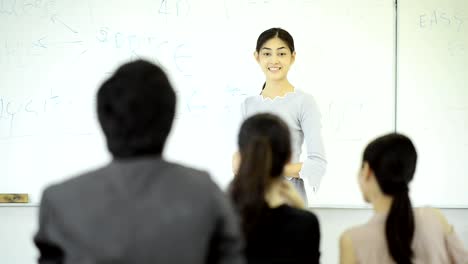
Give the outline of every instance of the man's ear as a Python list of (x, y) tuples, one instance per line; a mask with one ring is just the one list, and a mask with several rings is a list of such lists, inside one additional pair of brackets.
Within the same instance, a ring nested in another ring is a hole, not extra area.
[(241, 161), (241, 156), (239, 151), (237, 151), (233, 154), (232, 159), (232, 173), (236, 175), (239, 169)]

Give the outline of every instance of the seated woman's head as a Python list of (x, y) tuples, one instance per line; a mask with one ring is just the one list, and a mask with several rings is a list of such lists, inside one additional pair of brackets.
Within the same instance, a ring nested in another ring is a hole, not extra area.
[(245, 172), (251, 173), (256, 171), (263, 172), (255, 175), (259, 178), (263, 178), (267, 182), (282, 175), (283, 167), (289, 160), (291, 154), (290, 135), (287, 125), (278, 117), (272, 114), (263, 113), (255, 115), (249, 118), (242, 124), (238, 137), (238, 143), (239, 153), (241, 157), (241, 161), (238, 174)]
[(381, 193), (385, 195), (392, 196), (408, 193), (408, 184), (413, 178), (416, 166), (417, 156), (416, 150), (411, 140), (406, 136), (396, 133), (392, 133), (377, 138), (368, 144), (364, 151), (363, 156), (362, 165), (359, 177), (359, 183), (365, 199), (368, 203), (371, 201), (376, 192)]
[(287, 124), (278, 117), (272, 114), (263, 113), (255, 115), (245, 120), (242, 125), (238, 137), (238, 144), (240, 159), (240, 164), (231, 186), (231, 195), (235, 205), (240, 213), (242, 217), (244, 232), (246, 232), (255, 225), (255, 219), (261, 214), (262, 210), (268, 207), (265, 199), (265, 195), (268, 189), (275, 181), (284, 179), (282, 177), (284, 167), (289, 161), (291, 153), (290, 133)]

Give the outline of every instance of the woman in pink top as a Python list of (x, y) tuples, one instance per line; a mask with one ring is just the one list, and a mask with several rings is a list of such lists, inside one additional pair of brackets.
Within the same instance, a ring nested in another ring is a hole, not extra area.
[(408, 185), (413, 178), (416, 166), (417, 154), (414, 146), (410, 139), (400, 134), (393, 133), (378, 138), (371, 142), (364, 151), (362, 165), (358, 179), (359, 185), (364, 197), (365, 201), (372, 204), (375, 214), (369, 222), (363, 225), (351, 228), (342, 234), (340, 240), (340, 260), (341, 264), (354, 263), (396, 263), (400, 264), (417, 263), (468, 263), (468, 253), (441, 212), (432, 208), (425, 208), (413, 209), (408, 193)]

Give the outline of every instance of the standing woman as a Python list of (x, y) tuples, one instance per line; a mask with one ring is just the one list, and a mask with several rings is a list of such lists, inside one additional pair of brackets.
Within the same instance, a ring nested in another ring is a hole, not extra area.
[(283, 177), (284, 166), (288, 163), (291, 156), (291, 140), (288, 126), (280, 118), (271, 114), (266, 113), (253, 115), (243, 122), (238, 137), (240, 165), (237, 173), (230, 187), (230, 195), (241, 219), (241, 227), (247, 242), (245, 253), (249, 264), (257, 264), (266, 263), (270, 264), (281, 263), (297, 264), (310, 263), (319, 263), (319, 257), (320, 231), (317, 217), (311, 212), (304, 210), (304, 202), (292, 184)]
[[(307, 198), (303, 178), (307, 181), (314, 192), (318, 190), (322, 178), (325, 172), (327, 163), (321, 133), (321, 116), (316, 103), (313, 97), (297, 88), (290, 83), (287, 77), (288, 72), (295, 60), (296, 55), (293, 38), (288, 32), (280, 28), (271, 28), (260, 34), (257, 41), (256, 50), (254, 54), (255, 58), (265, 75), (266, 80), (259, 95), (246, 98), (242, 105), (242, 114), (244, 119), (257, 113), (266, 112), (276, 114), (286, 122), (289, 128), (291, 136), (292, 153), (290, 163), (285, 167), (284, 174), (296, 188), (307, 205)], [(304, 140), (307, 148), (307, 158), (300, 162), (300, 157)], [(235, 155), (233, 166), (235, 170), (238, 162)]]

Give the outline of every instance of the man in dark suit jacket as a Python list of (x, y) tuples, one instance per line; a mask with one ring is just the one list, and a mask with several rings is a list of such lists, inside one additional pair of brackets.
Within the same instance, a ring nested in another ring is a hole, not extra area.
[(99, 121), (107, 140), (108, 147), (114, 158), (108, 165), (59, 184), (48, 187), (43, 193), (39, 219), (39, 229), (34, 239), (40, 254), (38, 263), (81, 263), (85, 264), (106, 263), (161, 263), (186, 264), (209, 263), (244, 263), (239, 226), (233, 208), (219, 188), (214, 184), (207, 173), (165, 161), (161, 156), (165, 142), (171, 128), (175, 111), (175, 93), (165, 73), (157, 66), (145, 61), (140, 60), (121, 66), (100, 88), (97, 95), (97, 109)]

